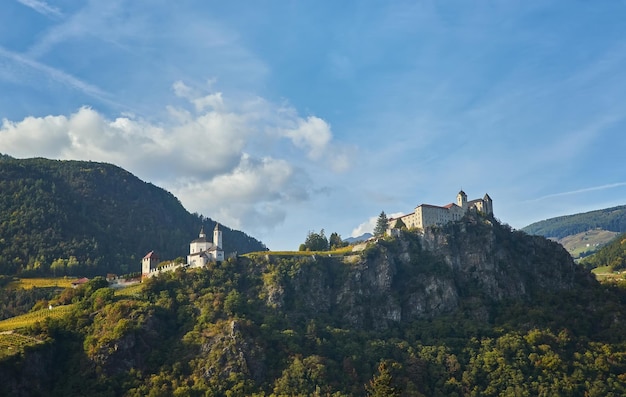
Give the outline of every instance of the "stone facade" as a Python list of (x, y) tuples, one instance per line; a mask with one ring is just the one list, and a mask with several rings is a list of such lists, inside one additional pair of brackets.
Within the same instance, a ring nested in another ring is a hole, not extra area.
[(389, 221), (389, 229), (395, 228), (399, 220), (409, 229), (414, 228), (423, 229), (430, 226), (446, 224), (450, 222), (460, 220), (468, 210), (473, 210), (491, 215), (493, 214), (493, 202), (487, 193), (482, 199), (477, 199), (468, 201), (465, 192), (461, 190), (457, 195), (457, 202), (448, 204), (444, 206), (438, 206), (427, 204), (422, 204), (416, 207), (414, 212), (402, 216), (397, 218), (391, 218)]

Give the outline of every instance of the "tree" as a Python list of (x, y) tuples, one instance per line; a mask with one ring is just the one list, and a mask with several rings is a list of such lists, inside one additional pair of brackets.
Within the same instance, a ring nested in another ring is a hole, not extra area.
[(338, 233), (334, 232), (330, 235), (329, 241), (330, 249), (334, 249), (342, 247), (346, 245), (342, 240), (340, 235)]
[(316, 233), (311, 231), (310, 230), (305, 241), (303, 245), (299, 246), (301, 251), (327, 251), (329, 247), (329, 242), (325, 235), (324, 229), (321, 229), (320, 233)]
[(387, 397), (400, 396), (401, 394), (397, 388), (393, 386), (393, 380), (390, 372), (385, 361), (381, 361), (378, 368), (378, 375), (376, 375), (371, 379), (369, 384), (366, 386), (367, 392), (368, 397)]
[(379, 216), (377, 220), (376, 225), (374, 229), (374, 235), (377, 236), (382, 236), (385, 234), (388, 227), (388, 219), (384, 211), (382, 211)]

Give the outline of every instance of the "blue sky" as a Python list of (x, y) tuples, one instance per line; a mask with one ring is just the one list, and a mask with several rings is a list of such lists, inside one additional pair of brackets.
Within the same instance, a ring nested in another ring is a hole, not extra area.
[(176, 195), (187, 208), (259, 238), (272, 249), (296, 249), (310, 231), (338, 232), (343, 238), (371, 230), (378, 213), (407, 213), (421, 203), (444, 205), (453, 201), (461, 187), (472, 200), (488, 193), (493, 199), (495, 216), (517, 229), (545, 218), (626, 204), (626, 1), (445, 1), (142, 1), (6, 0), (0, 15), (0, 152), (19, 158), (36, 157), (112, 162)]

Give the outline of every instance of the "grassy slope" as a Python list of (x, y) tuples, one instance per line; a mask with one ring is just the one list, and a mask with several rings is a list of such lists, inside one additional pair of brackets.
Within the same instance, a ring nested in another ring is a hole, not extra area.
[(581, 254), (587, 252), (595, 252), (602, 247), (614, 239), (619, 233), (600, 229), (595, 229), (564, 237), (555, 241), (563, 245), (572, 256), (575, 259), (580, 258)]

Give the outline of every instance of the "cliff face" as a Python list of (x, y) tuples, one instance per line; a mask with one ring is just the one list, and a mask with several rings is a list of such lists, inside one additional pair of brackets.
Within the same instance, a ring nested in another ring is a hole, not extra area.
[(488, 320), (488, 305), (507, 299), (529, 299), (543, 292), (572, 288), (575, 284), (592, 282), (590, 276), (584, 274), (560, 245), (544, 238), (513, 231), (491, 219), (472, 214), (463, 222), (448, 225), (442, 228), (429, 228), (423, 233), (402, 231), (397, 237), (372, 243), (358, 256), (339, 258), (318, 257), (300, 264), (297, 269), (272, 282), (266, 282), (268, 302), (285, 310), (298, 309), (315, 316), (324, 313), (340, 316), (347, 325), (369, 329), (384, 329), (394, 324), (432, 318), (445, 313), (451, 313), (462, 307), (472, 311), (471, 315), (481, 320)]

